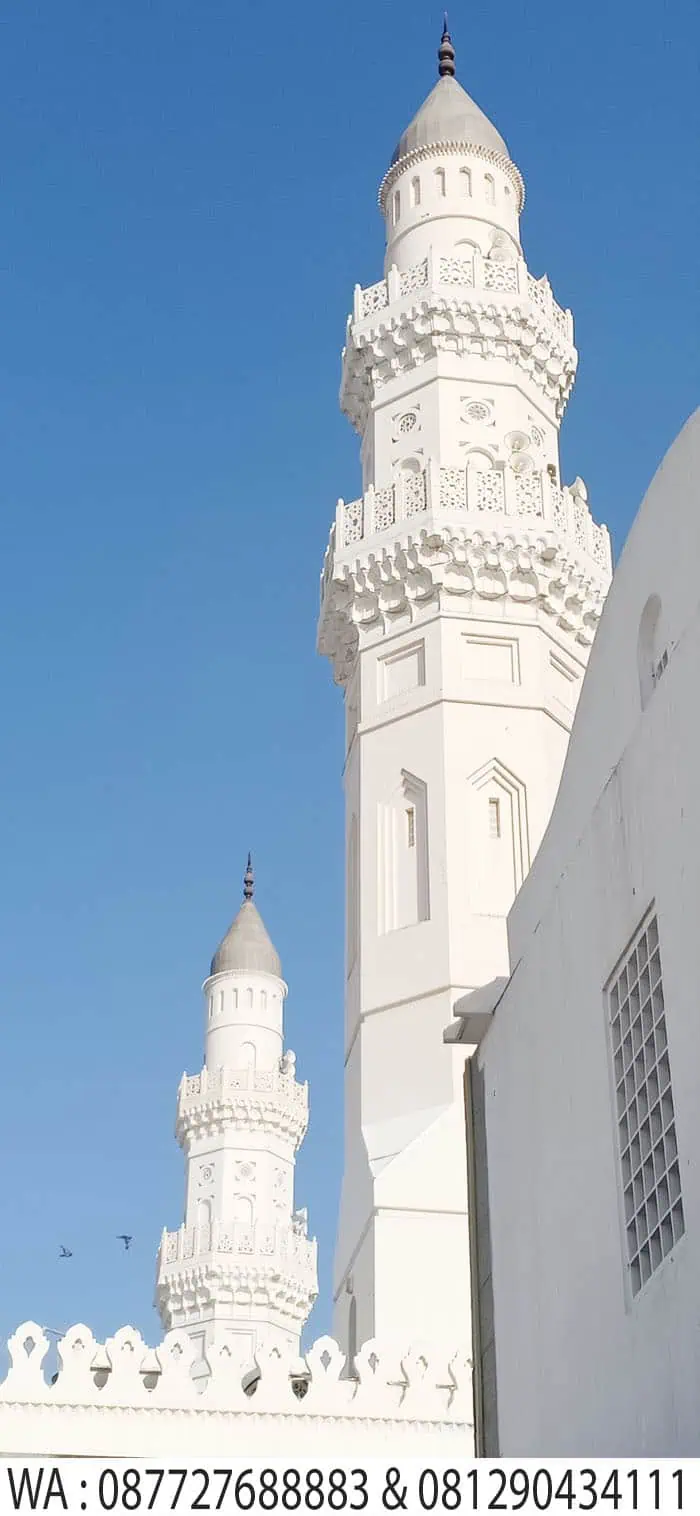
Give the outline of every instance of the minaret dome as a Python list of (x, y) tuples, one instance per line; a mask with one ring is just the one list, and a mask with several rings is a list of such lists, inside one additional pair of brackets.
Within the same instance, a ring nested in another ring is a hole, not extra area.
[(385, 274), (394, 266), (401, 275), (416, 267), (439, 243), (441, 250), (479, 244), (487, 227), (511, 256), (520, 256), (519, 216), (524, 200), (524, 183), (501, 134), (456, 78), (455, 51), (446, 21), (438, 52), (438, 80), (400, 137), (379, 190), (379, 202), (386, 224)]
[(445, 23), (439, 51), (439, 79), (400, 138), (391, 160), (392, 166), (416, 149), (436, 146), (440, 144), (466, 144), (490, 150), (508, 159), (509, 153), (505, 141), (488, 118), (455, 77), (455, 51)]
[(250, 853), (244, 881), (244, 899), (237, 915), (218, 947), (211, 962), (210, 972), (212, 976), (225, 972), (252, 973), (268, 973), (281, 979), (282, 973), (280, 960), (253, 899), (254, 880)]

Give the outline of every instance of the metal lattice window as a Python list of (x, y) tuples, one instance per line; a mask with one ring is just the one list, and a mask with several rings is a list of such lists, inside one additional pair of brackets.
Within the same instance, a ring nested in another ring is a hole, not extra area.
[(606, 987), (613, 1062), (627, 1260), (632, 1295), (636, 1295), (685, 1231), (667, 1040), (657, 917), (652, 913), (641, 925)]

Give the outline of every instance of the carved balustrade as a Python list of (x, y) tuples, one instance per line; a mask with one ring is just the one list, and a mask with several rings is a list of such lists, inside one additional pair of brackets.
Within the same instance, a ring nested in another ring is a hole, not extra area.
[(183, 1076), (178, 1095), (176, 1134), (180, 1143), (186, 1147), (192, 1139), (232, 1125), (244, 1129), (265, 1128), (287, 1137), (295, 1149), (300, 1144), (308, 1125), (308, 1085), (297, 1081), (293, 1072), (282, 1068), (271, 1070), (220, 1068), (212, 1071), (205, 1067), (200, 1074)]
[[(571, 488), (560, 488), (547, 471), (531, 470), (519, 473), (509, 466), (498, 466), (485, 470), (451, 468), (429, 463), (425, 470), (408, 474), (393, 484), (379, 489), (370, 488), (361, 499), (350, 502), (338, 501), (334, 539), (340, 553), (368, 539), (390, 531), (415, 518), (456, 516), (487, 517), (497, 513), (531, 524), (541, 522), (543, 526), (567, 538), (606, 572), (611, 571), (611, 551), (608, 530), (594, 521), (584, 496)], [(327, 585), (332, 571), (327, 561), (324, 567), (323, 586)]]
[(283, 1227), (261, 1222), (251, 1225), (238, 1222), (227, 1223), (215, 1221), (207, 1225), (191, 1227), (181, 1226), (178, 1230), (162, 1234), (158, 1264), (158, 1278), (162, 1281), (170, 1270), (178, 1272), (184, 1267), (203, 1264), (215, 1259), (220, 1263), (225, 1257), (269, 1267), (289, 1274), (306, 1276), (315, 1267), (316, 1242), (306, 1236), (301, 1224)]
[(462, 290), (487, 291), (525, 298), (536, 306), (541, 317), (568, 343), (573, 343), (573, 318), (571, 312), (560, 307), (554, 298), (548, 278), (534, 279), (522, 259), (506, 260), (486, 258), (476, 249), (473, 256), (449, 255), (431, 255), (402, 272), (392, 267), (385, 278), (366, 288), (355, 286), (353, 316), (354, 322), (363, 322), (379, 315), (396, 301), (428, 289), (453, 293)]

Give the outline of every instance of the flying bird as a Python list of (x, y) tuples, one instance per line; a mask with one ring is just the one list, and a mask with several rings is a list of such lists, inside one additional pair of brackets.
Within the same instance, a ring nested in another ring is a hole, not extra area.
[(64, 1246), (60, 1244), (59, 1257), (62, 1258), (69, 1258), (73, 1256), (72, 1250), (68, 1249)]
[(117, 1240), (123, 1241), (125, 1249), (125, 1252), (129, 1250), (132, 1240), (132, 1236), (127, 1234), (118, 1234)]

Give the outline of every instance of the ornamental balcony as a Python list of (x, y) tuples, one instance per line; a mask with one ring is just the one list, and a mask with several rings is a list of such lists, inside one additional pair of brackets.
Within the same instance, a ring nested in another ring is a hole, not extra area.
[(511, 365), (551, 408), (552, 419), (561, 420), (575, 378), (577, 355), (573, 340), (573, 317), (555, 302), (548, 278), (534, 279), (523, 260), (487, 259), (477, 251), (472, 257), (430, 255), (404, 272), (392, 267), (384, 279), (366, 289), (355, 287), (354, 313), (348, 320), (340, 397), (342, 409), (360, 434), (364, 433), (372, 400), (392, 377), (423, 365), (442, 352), (467, 359), (494, 359)]
[(381, 490), (371, 489), (357, 502), (339, 501), (322, 570), (318, 649), (332, 661), (336, 683), (346, 685), (354, 673), (361, 637), (383, 637), (404, 619), (413, 622), (440, 596), (453, 605), (467, 596), (474, 608), (502, 601), (521, 609), (526, 603), (538, 607), (583, 648), (591, 646), (611, 577), (611, 553), (608, 529), (592, 520), (582, 480), (562, 490), (548, 472), (531, 468), (519, 474), (508, 462), (483, 471), (442, 467), (431, 459), (426, 469), (407, 472), (399, 481)]
[(259, 1222), (253, 1225), (216, 1222), (198, 1227), (181, 1227), (174, 1232), (163, 1231), (158, 1258), (159, 1273), (165, 1273), (169, 1269), (216, 1259), (220, 1262), (222, 1257), (259, 1263), (263, 1261), (265, 1266), (304, 1275), (316, 1266), (316, 1240), (307, 1238), (304, 1220), (300, 1219), (289, 1226), (278, 1227), (273, 1224)]
[(302, 1212), (286, 1227), (261, 1222), (251, 1225), (215, 1222), (208, 1225), (163, 1232), (157, 1260), (156, 1302), (163, 1318), (170, 1326), (183, 1324), (219, 1303), (227, 1314), (235, 1315), (240, 1305), (267, 1305), (302, 1324), (318, 1292), (316, 1240), (307, 1237), (305, 1216)]
[(290, 1142), (294, 1152), (302, 1140), (308, 1126), (308, 1084), (297, 1082), (288, 1058), (284, 1065), (272, 1070), (222, 1068), (215, 1070), (203, 1069), (199, 1075), (183, 1076), (178, 1093), (176, 1137), (185, 1150), (195, 1137), (212, 1135), (231, 1128), (243, 1131), (262, 1130), (272, 1132)]
[(568, 342), (573, 344), (573, 317), (570, 310), (561, 308), (554, 299), (550, 283), (546, 275), (537, 281), (529, 272), (523, 259), (508, 261), (487, 259), (476, 249), (472, 257), (442, 256), (426, 258), (400, 273), (394, 266), (385, 278), (368, 287), (355, 286), (353, 316), (355, 324), (376, 316), (396, 301), (429, 288), (448, 290), (462, 289), (489, 291), (524, 297), (537, 307), (544, 319)]
[(431, 524), (459, 522), (476, 529), (490, 530), (495, 523), (502, 528), (521, 526), (550, 531), (565, 539), (599, 571), (610, 576), (612, 565), (610, 540), (607, 528), (594, 522), (581, 481), (561, 489), (545, 470), (531, 469), (520, 474), (505, 464), (484, 471), (445, 467), (430, 461), (426, 469), (405, 474), (402, 479), (381, 489), (369, 488), (363, 497), (352, 502), (338, 501), (335, 521), (324, 562), (321, 589), (322, 604), (335, 563), (352, 561), (358, 553), (379, 552), (394, 538), (425, 530), (428, 520)]

